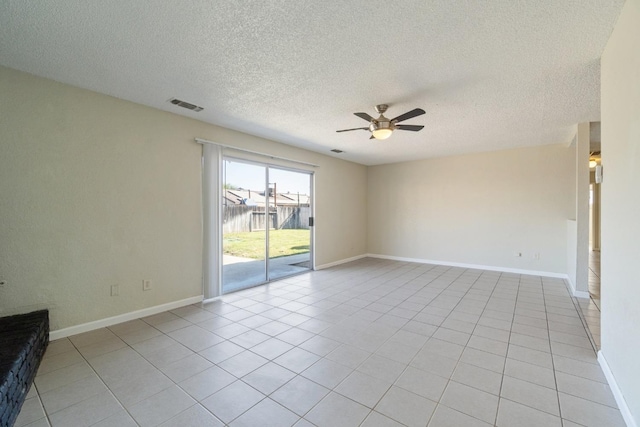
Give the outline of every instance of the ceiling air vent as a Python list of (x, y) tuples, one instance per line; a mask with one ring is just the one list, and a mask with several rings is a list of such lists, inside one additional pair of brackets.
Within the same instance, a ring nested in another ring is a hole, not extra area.
[(193, 111), (198, 112), (203, 110), (203, 108), (193, 104), (174, 98), (170, 99), (169, 102), (173, 104)]
[(333, 150), (329, 150), (335, 153), (343, 153), (343, 151), (338, 149), (331, 149)]

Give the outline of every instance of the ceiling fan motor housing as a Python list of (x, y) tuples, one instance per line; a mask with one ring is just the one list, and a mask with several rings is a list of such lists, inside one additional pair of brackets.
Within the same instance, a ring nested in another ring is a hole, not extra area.
[(372, 132), (376, 130), (383, 129), (395, 130), (395, 124), (388, 119), (381, 115), (380, 118), (377, 119), (371, 122), (369, 129)]

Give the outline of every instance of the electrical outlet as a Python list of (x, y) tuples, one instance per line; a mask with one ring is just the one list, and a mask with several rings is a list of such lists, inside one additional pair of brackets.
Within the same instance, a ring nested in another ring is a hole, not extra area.
[(143, 280), (143, 291), (147, 291), (152, 289), (152, 281), (150, 280)]
[(514, 253), (515, 257), (522, 257), (522, 253), (517, 251)]
[(111, 285), (111, 295), (112, 297), (119, 296), (119, 285), (117, 284), (115, 285)]

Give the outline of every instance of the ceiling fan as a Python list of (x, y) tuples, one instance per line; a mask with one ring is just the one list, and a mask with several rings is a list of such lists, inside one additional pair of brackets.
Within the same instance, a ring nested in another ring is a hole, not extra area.
[(421, 125), (409, 125), (397, 124), (400, 122), (425, 114), (425, 111), (419, 108), (412, 110), (394, 118), (395, 119), (388, 119), (383, 115), (389, 106), (385, 104), (375, 105), (375, 109), (380, 115), (377, 119), (364, 112), (358, 112), (353, 114), (371, 123), (368, 127), (364, 127), (338, 130), (335, 132), (343, 132), (357, 130), (369, 130), (372, 134), (370, 139), (387, 139), (396, 129), (416, 132), (421, 130), (425, 127)]

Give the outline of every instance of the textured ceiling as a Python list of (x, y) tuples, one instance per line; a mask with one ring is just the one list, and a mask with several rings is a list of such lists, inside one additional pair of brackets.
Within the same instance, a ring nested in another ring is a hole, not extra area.
[[(506, 148), (568, 142), (577, 122), (599, 120), (599, 59), (623, 4), (623, 0), (454, 1), (308, 0), (229, 1), (127, 0), (0, 0), (0, 61), (2, 65), (146, 105), (330, 155), (332, 147), (344, 150), (338, 157), (369, 165)], [(388, 117), (394, 117), (416, 107), (424, 108), (426, 114), (404, 123), (426, 125), (419, 133), (397, 131), (386, 141), (368, 140), (369, 132), (334, 133), (338, 129), (368, 125), (351, 113), (361, 111), (374, 115), (374, 104), (389, 103)], [(172, 96), (205, 107), (201, 113), (191, 112), (167, 103)]]

